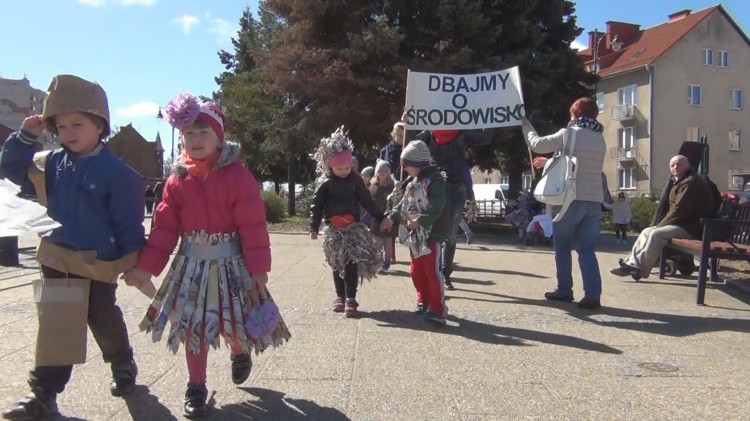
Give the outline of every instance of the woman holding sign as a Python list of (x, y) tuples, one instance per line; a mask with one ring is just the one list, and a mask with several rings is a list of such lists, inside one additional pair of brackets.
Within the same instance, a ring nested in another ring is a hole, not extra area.
[(584, 97), (575, 101), (570, 108), (571, 120), (566, 127), (553, 134), (546, 136), (539, 136), (529, 120), (524, 117), (521, 122), (524, 136), (530, 148), (535, 152), (544, 154), (560, 152), (564, 150), (577, 159), (577, 165), (575, 187), (576, 196), (560, 220), (554, 223), (554, 244), (558, 289), (544, 294), (547, 300), (573, 302), (572, 255), (573, 244), (576, 244), (585, 295), (578, 303), (578, 307), (586, 309), (595, 309), (600, 307), (601, 277), (595, 251), (596, 242), (600, 234), (601, 206), (603, 199), (601, 175), (606, 149), (602, 126), (596, 119), (599, 111), (595, 99)]

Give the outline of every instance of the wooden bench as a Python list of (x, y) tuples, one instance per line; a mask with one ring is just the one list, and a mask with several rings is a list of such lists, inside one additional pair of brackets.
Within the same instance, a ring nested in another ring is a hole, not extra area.
[[(697, 288), (697, 304), (702, 305), (704, 304), (708, 272), (710, 269), (710, 278), (712, 282), (718, 282), (718, 259), (750, 262), (750, 202), (742, 205), (734, 205), (729, 214), (729, 219), (703, 219), (703, 240), (683, 239), (673, 239), (662, 249), (662, 256), (666, 256), (670, 250), (686, 253), (692, 256), (699, 256), (700, 261)], [(661, 259), (659, 274), (659, 279), (665, 279), (667, 259)], [(716, 241), (717, 233), (721, 230), (729, 233), (728, 241)]]

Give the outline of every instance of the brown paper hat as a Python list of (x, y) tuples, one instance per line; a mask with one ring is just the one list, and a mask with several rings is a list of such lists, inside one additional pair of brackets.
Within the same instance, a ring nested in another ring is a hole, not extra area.
[(91, 114), (102, 118), (105, 124), (100, 139), (108, 136), (110, 132), (110, 117), (107, 97), (106, 93), (100, 85), (73, 75), (58, 75), (53, 78), (48, 90), (43, 109), (42, 117), (48, 131), (57, 134), (57, 130), (52, 119), (55, 115), (74, 112), (81, 112)]

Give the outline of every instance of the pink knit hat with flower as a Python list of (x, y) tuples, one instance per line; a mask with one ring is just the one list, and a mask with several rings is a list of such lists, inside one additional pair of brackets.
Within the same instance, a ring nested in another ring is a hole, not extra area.
[(201, 121), (209, 125), (218, 137), (220, 144), (224, 139), (224, 130), (226, 122), (226, 117), (218, 106), (211, 104), (200, 103), (198, 97), (188, 93), (181, 93), (174, 99), (169, 102), (165, 108), (166, 117), (169, 124), (182, 132), (197, 121)]
[(339, 166), (352, 165), (353, 156), (350, 150), (345, 149), (332, 155), (328, 163), (330, 167), (335, 167)]

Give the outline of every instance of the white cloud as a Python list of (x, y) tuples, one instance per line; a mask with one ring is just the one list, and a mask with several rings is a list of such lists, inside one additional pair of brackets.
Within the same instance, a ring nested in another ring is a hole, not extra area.
[(121, 0), (121, 4), (124, 6), (135, 5), (148, 6), (152, 6), (156, 4), (158, 0)]
[(177, 17), (172, 20), (173, 24), (176, 24), (181, 26), (184, 33), (186, 34), (190, 33), (193, 27), (199, 24), (199, 20), (198, 16), (190, 15), (184, 15)]
[(105, 0), (77, 0), (77, 3), (88, 6), (97, 7), (102, 6), (105, 2)]
[(116, 116), (122, 118), (154, 117), (156, 116), (159, 110), (159, 106), (157, 103), (149, 101), (142, 101), (116, 110)]
[(221, 18), (213, 18), (208, 21), (208, 32), (214, 33), (222, 37), (232, 37), (232, 24), (228, 21)]
[(575, 50), (581, 51), (586, 49), (589, 47), (588, 46), (577, 40), (574, 40), (571, 44), (571, 48)]
[(229, 41), (234, 33), (235, 31), (232, 23), (224, 19), (220, 18), (210, 18), (209, 14), (208, 20), (209, 26), (207, 30), (209, 33), (213, 33), (217, 34), (219, 41)]

